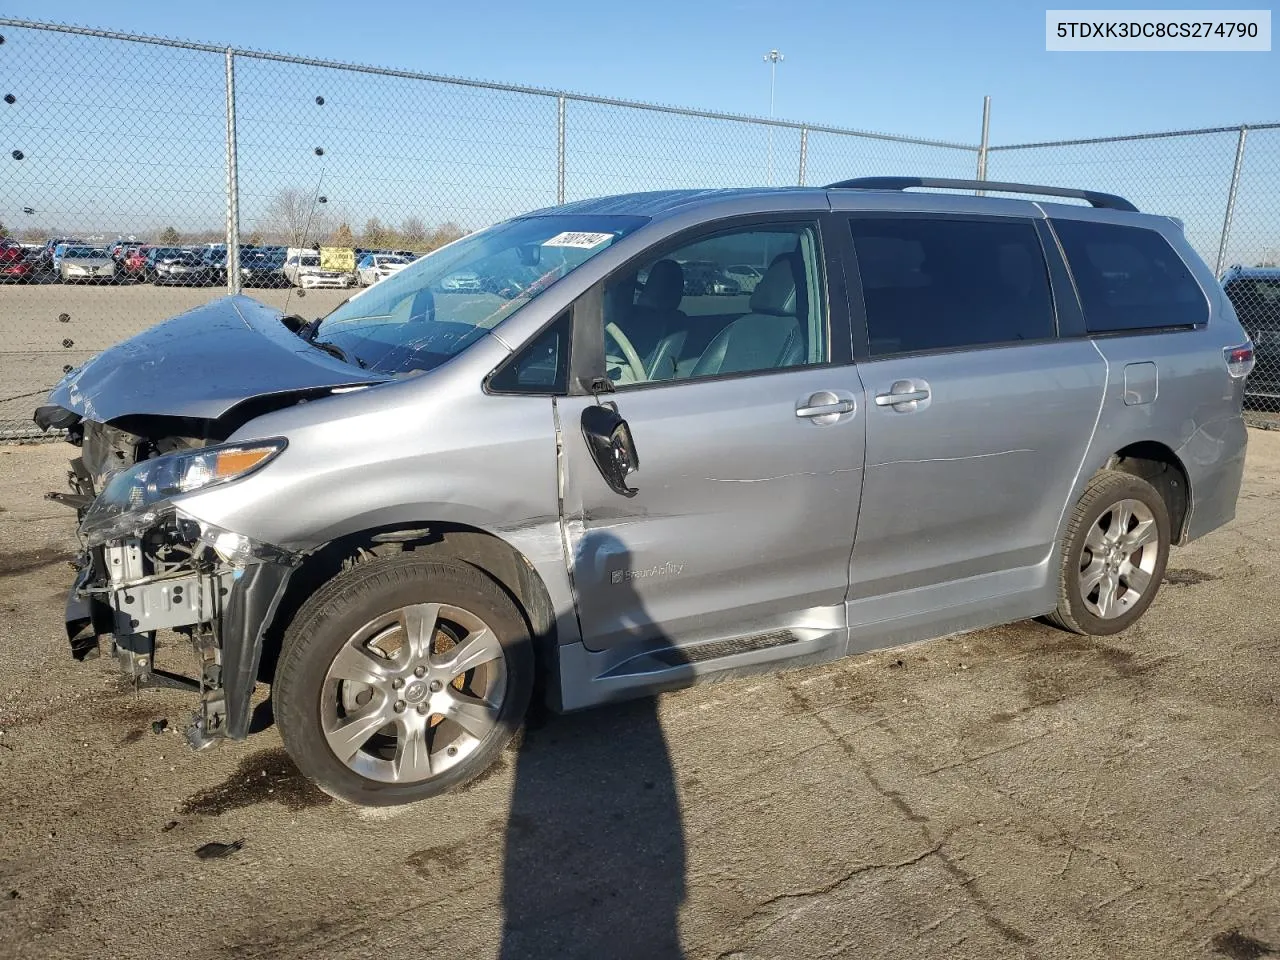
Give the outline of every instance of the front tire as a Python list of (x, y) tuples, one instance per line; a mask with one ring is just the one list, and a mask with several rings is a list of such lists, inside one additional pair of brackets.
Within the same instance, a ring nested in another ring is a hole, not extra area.
[(1059, 627), (1080, 634), (1103, 636), (1121, 632), (1140, 618), (1153, 601), (1164, 575), (1172, 537), (1168, 510), (1158, 491), (1142, 478), (1111, 469), (1094, 476), (1072, 513), (1063, 541), (1058, 606), (1048, 619)]
[(467, 782), (488, 768), (522, 723), (534, 685), (534, 659), (528, 628), (516, 605), (494, 581), (470, 565), (432, 560), (406, 553), (362, 563), (334, 578), (305, 603), (286, 632), (273, 685), (275, 713), (286, 749), (301, 771), (332, 797), (359, 805), (386, 806), (422, 800)]

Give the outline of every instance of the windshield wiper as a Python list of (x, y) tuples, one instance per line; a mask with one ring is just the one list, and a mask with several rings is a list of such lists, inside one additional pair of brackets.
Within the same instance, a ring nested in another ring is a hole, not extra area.
[(330, 341), (323, 341), (307, 338), (311, 344), (344, 362), (357, 365), (362, 369), (367, 369), (367, 364), (358, 357)]

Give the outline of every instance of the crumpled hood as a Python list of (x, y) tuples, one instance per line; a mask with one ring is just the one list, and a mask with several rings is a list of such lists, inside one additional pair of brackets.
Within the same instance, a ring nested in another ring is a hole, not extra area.
[(63, 379), (52, 391), (48, 402), (72, 411), (84, 419), (105, 422), (130, 414), (217, 419), (241, 402), (253, 398), (320, 388), (375, 383), (392, 379), (387, 375), (354, 367), (305, 342), (281, 322), (281, 313), (246, 296), (225, 297), (163, 322), (104, 351)]

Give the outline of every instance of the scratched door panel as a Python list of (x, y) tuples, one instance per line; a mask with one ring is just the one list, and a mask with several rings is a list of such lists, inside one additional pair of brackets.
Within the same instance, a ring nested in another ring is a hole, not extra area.
[[(847, 589), (848, 563), (858, 515), (864, 436), (861, 384), (855, 366), (805, 367), (762, 375), (660, 385), (610, 395), (633, 432), (641, 468), (627, 480), (639, 493), (630, 499), (608, 488), (587, 452), (579, 426), (582, 407), (596, 400), (570, 397), (557, 399), (564, 449), (564, 514), (583, 636), (590, 649), (603, 649), (625, 640), (664, 637), (675, 643), (749, 633), (753, 624), (787, 622), (787, 615), (842, 604)], [(823, 424), (798, 417), (795, 409), (819, 391), (837, 391), (857, 401), (855, 410)]]
[[(850, 569), (850, 598), (855, 600), (1036, 564), (1052, 549), (1060, 517), (1096, 422), (1107, 376), (1106, 363), (1088, 340), (1064, 340), (1047, 343), (975, 349), (866, 362), (859, 366), (868, 395), (867, 450), (862, 510)], [(876, 405), (875, 395), (889, 392), (899, 381), (928, 384), (929, 398), (916, 405)]]

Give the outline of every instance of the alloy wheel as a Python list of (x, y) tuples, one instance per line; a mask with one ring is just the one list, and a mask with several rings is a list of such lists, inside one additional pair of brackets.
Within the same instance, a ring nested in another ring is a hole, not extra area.
[(1160, 549), (1158, 525), (1150, 508), (1139, 499), (1123, 499), (1106, 509), (1089, 530), (1081, 556), (1079, 572), (1080, 593), (1087, 611), (1102, 619), (1112, 619), (1125, 615), (1151, 588)]
[(322, 690), (321, 718), (324, 735), (331, 752), (353, 772), (370, 780), (399, 784), (421, 782), (442, 774), (474, 753), (495, 732), (507, 685), (506, 656), (496, 635), (478, 615), (454, 605), (427, 603), (401, 607), (362, 626), (341, 646), (328, 668)]

